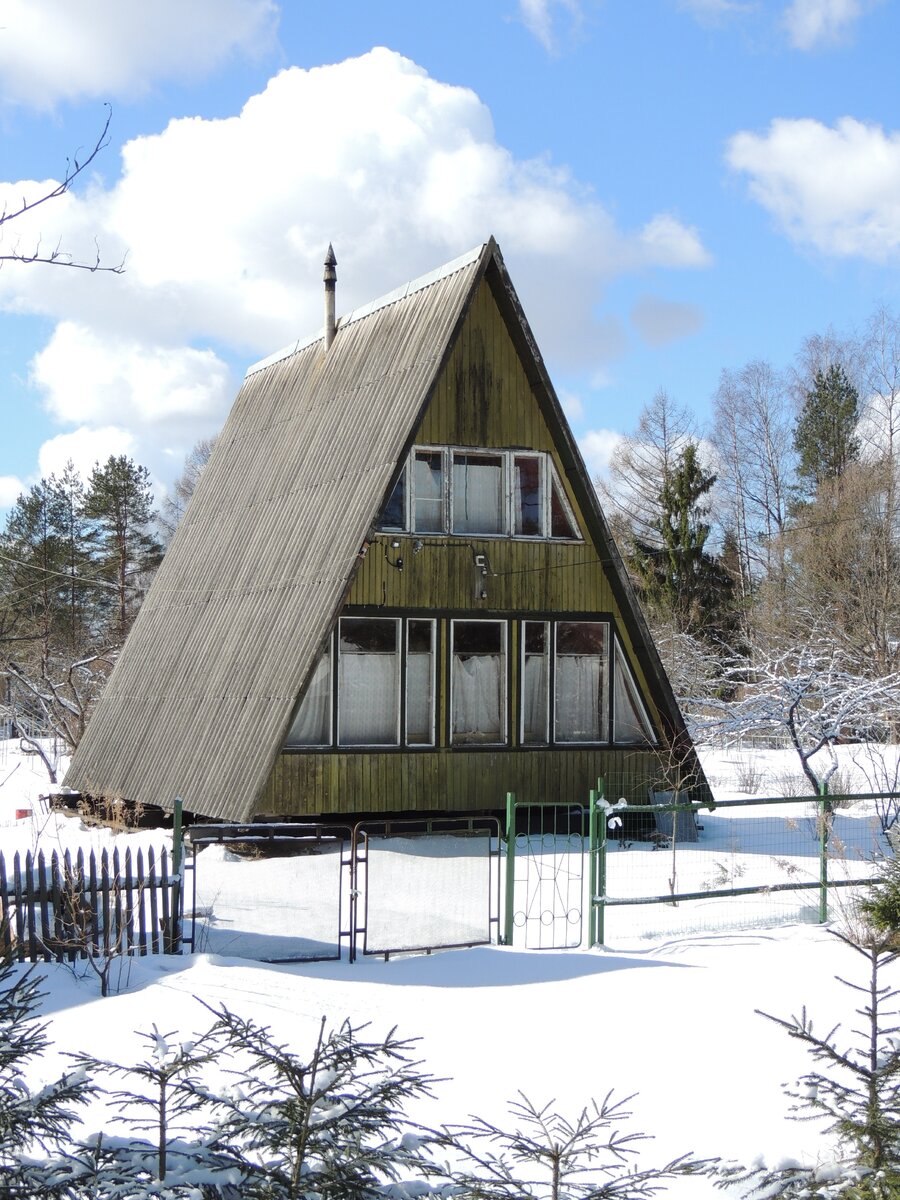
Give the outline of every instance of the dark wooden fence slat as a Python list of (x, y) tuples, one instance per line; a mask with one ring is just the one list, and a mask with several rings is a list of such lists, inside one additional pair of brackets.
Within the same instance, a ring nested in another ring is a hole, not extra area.
[(53, 924), (52, 943), (48, 940), (47, 945), (53, 947), (53, 956), (58, 963), (64, 956), (64, 946), (68, 940), (66, 936), (67, 900), (65, 889), (65, 879), (61, 872), (58, 852), (54, 850), (51, 855), (50, 870), (50, 904)]
[(147, 955), (147, 938), (145, 914), (145, 903), (147, 882), (145, 877), (142, 852), (139, 847), (136, 854), (136, 879), (137, 929), (137, 941), (139, 955)]
[(88, 952), (93, 955), (99, 955), (101, 923), (101, 917), (99, 905), (97, 866), (95, 853), (92, 848), (89, 858), (89, 898), (91, 917), (92, 940)]
[(36, 923), (36, 903), (37, 899), (34, 886), (34, 872), (35, 868), (33, 854), (29, 851), (25, 854), (24, 889), (24, 897), (28, 929), (28, 956), (32, 962), (38, 962), (38, 939)]
[(162, 909), (161, 927), (162, 931), (163, 953), (167, 954), (172, 952), (172, 934), (170, 912), (170, 904), (168, 870), (168, 856), (165, 847), (161, 850), (160, 865), (160, 885)]
[(28, 949), (26, 945), (25, 932), (26, 911), (24, 897), (21, 864), (19, 852), (14, 853), (14, 875), (17, 955), (19, 961), (24, 961), (28, 955)]
[(102, 941), (98, 952), (107, 957), (111, 949), (111, 941), (112, 933), (111, 929), (112, 917), (110, 902), (110, 874), (108, 853), (106, 849), (102, 849), (100, 857), (100, 901), (102, 924)]
[(13, 921), (11, 910), (5, 858), (0, 852), (0, 951), (5, 959), (13, 959), (14, 935), (12, 925)]
[(131, 850), (126, 847), (124, 863), (124, 876), (120, 882), (119, 890), (124, 893), (124, 907), (125, 939), (121, 948), (123, 953), (132, 954), (134, 949), (134, 895)]
[(50, 899), (48, 886), (47, 867), (43, 850), (39, 851), (37, 858), (37, 889), (40, 919), (40, 932), (39, 936), (40, 950), (44, 961), (50, 961), (53, 956), (51, 952), (50, 907)]
[(111, 946), (111, 953), (122, 953), (126, 951), (126, 942), (124, 924), (122, 886), (121, 888), (121, 870), (120, 857), (118, 848), (114, 846), (112, 858), (112, 874), (111, 891), (114, 907), (114, 934)]
[(151, 953), (156, 954), (160, 953), (160, 932), (158, 908), (158, 883), (156, 861), (154, 851), (151, 846), (148, 851), (148, 874), (151, 882), (150, 889), (150, 920), (151, 924), (150, 935)]

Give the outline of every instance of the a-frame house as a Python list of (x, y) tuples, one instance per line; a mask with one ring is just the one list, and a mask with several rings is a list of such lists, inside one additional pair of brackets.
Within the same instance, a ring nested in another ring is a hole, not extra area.
[(325, 332), (251, 367), (70, 767), (65, 783), (81, 792), (170, 807), (178, 796), (193, 814), (240, 822), (262, 815), (482, 811), (500, 808), (509, 790), (522, 799), (581, 804), (600, 775), (610, 797), (646, 803), (648, 787), (672, 784), (673, 763), (702, 793), (707, 790), (678, 708), (572, 436), (494, 240), (335, 323), (333, 254), (327, 258)]

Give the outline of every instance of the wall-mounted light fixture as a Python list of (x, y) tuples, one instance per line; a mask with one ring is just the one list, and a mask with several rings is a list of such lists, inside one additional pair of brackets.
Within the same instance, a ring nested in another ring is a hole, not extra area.
[(388, 550), (398, 551), (401, 546), (400, 540), (392, 539), (389, 547), (385, 546), (384, 555), (387, 564), (399, 571), (403, 571), (403, 560), (402, 556), (397, 556), (393, 561), (389, 556)]

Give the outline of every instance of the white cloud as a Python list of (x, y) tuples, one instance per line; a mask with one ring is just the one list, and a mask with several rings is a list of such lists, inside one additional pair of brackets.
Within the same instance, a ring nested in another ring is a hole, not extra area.
[(844, 117), (833, 128), (811, 119), (774, 119), (765, 135), (742, 131), (730, 139), (725, 154), (730, 167), (749, 176), (750, 193), (773, 217), (788, 236), (800, 243), (810, 244), (826, 255), (842, 257), (855, 256), (879, 262), (894, 258), (900, 248), (900, 132), (886, 132), (879, 126)]
[(795, 48), (806, 51), (840, 42), (850, 31), (854, 23), (860, 19), (866, 9), (872, 7), (872, 3), (867, 3), (863, 0), (792, 0), (784, 12), (783, 21), (790, 42)]
[[(411, 61), (384, 48), (330, 67), (283, 70), (233, 118), (172, 120), (161, 133), (132, 140), (123, 149), (121, 177), (106, 188), (99, 182), (13, 224), (25, 247), (39, 237), (90, 258), (97, 236), (105, 259), (113, 263), (128, 249), (127, 271), (121, 276), (54, 270), (0, 271), (0, 308), (46, 315), (60, 324), (50, 343), (33, 363), (33, 380), (61, 425), (126, 427), (134, 433), (137, 453), (154, 471), (177, 473), (182, 455), (224, 418), (228, 385), (221, 356), (229, 353), (251, 361), (322, 327), (322, 258), (330, 240), (338, 257), (338, 312), (346, 312), (496, 234), (532, 324), (553, 369), (596, 374), (623, 350), (628, 338), (617, 320), (593, 316), (607, 282), (629, 271), (702, 267), (710, 261), (697, 231), (666, 212), (651, 217), (641, 229), (621, 229), (592, 194), (565, 169), (541, 160), (518, 160), (496, 140), (490, 112), (471, 90), (438, 82)], [(34, 193), (41, 185), (23, 181), (0, 185), (0, 200)]]
[(645, 295), (638, 299), (631, 312), (631, 321), (645, 341), (652, 346), (661, 346), (696, 333), (703, 327), (704, 319), (702, 310), (693, 305), (667, 301), (653, 295)]
[(112, 425), (95, 428), (85, 426), (45, 441), (39, 450), (39, 473), (42, 478), (54, 474), (61, 475), (70, 460), (84, 479), (88, 478), (95, 463), (104, 463), (112, 455), (136, 456), (137, 446), (133, 434), (125, 428)]
[(581, 24), (582, 14), (580, 0), (519, 0), (519, 9), (522, 20), (526, 27), (541, 43), (550, 54), (558, 52), (559, 38), (557, 18), (561, 15), (568, 18), (570, 33), (577, 31)]
[(7, 509), (13, 505), (17, 499), (19, 495), (27, 491), (27, 485), (16, 476), (1, 475), (0, 478), (0, 509)]
[(197, 350), (187, 347), (144, 346), (134, 340), (105, 337), (70, 320), (58, 323), (49, 343), (32, 361), (32, 381), (42, 389), (48, 411), (60, 422), (87, 421), (97, 424), (109, 423), (129, 411), (140, 424), (150, 425), (219, 414), (230, 390), (228, 369), (211, 350)]
[(702, 24), (717, 24), (730, 17), (747, 13), (756, 8), (757, 4), (752, 0), (679, 0), (678, 9), (692, 13)]
[(22, 104), (46, 111), (60, 102), (84, 98), (132, 98), (146, 92), (158, 79), (188, 80), (206, 75), (237, 54), (254, 56), (273, 44), (278, 12), (275, 0), (152, 0), (77, 0), (0, 0), (0, 99), (9, 104)]
[(616, 448), (622, 440), (623, 435), (616, 431), (606, 429), (590, 430), (578, 439), (578, 444), (592, 478), (605, 477), (608, 471), (610, 460)]

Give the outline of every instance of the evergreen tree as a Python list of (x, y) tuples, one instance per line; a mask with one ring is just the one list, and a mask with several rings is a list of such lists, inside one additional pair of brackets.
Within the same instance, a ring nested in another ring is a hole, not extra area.
[(733, 579), (723, 565), (706, 549), (710, 531), (708, 497), (717, 477), (704, 469), (700, 461), (696, 442), (689, 441), (679, 453), (672, 469), (664, 478), (660, 490), (660, 516), (656, 524), (662, 546), (636, 541), (634, 558), (641, 590), (655, 618), (665, 623), (672, 621), (679, 632), (722, 638), (735, 624), (728, 611), (732, 607)]
[(794, 447), (799, 459), (797, 473), (811, 496), (816, 496), (823, 483), (839, 479), (850, 464), (859, 458), (860, 442), (857, 432), (860, 413), (858, 393), (842, 366), (833, 363), (825, 370), (816, 370), (812, 389), (807, 392), (794, 429)]
[(811, 1167), (792, 1160), (771, 1167), (755, 1164), (751, 1167), (730, 1165), (719, 1169), (721, 1188), (738, 1184), (740, 1196), (771, 1200), (893, 1200), (900, 1194), (900, 1048), (896, 1027), (898, 991), (882, 983), (880, 974), (899, 958), (891, 934), (886, 937), (869, 932), (859, 941), (836, 932), (835, 936), (866, 961), (868, 977), (863, 985), (840, 980), (864, 999), (856, 1012), (863, 1019), (862, 1042), (856, 1049), (839, 1049), (836, 1027), (823, 1037), (817, 1034), (804, 1006), (799, 1017), (784, 1019), (761, 1013), (807, 1047), (812, 1057), (824, 1070), (812, 1070), (787, 1090), (797, 1120), (821, 1119), (838, 1144), (833, 1155)]
[(77, 1109), (95, 1091), (81, 1070), (65, 1075), (34, 1092), (26, 1083), (25, 1067), (47, 1048), (46, 1026), (34, 1021), (34, 1015), (40, 996), (38, 981), (31, 972), (24, 974), (8, 962), (0, 963), (0, 1195), (9, 1200), (34, 1200), (69, 1196), (72, 1178), (78, 1174), (78, 1164), (66, 1151), (69, 1131)]
[[(212, 1033), (227, 1051), (228, 1062), (236, 1060), (235, 1086), (204, 1095), (216, 1114), (215, 1134), (209, 1146), (242, 1169), (241, 1200), (297, 1200), (314, 1195), (336, 1200), (374, 1200), (394, 1195), (428, 1195), (425, 1179), (440, 1174), (428, 1152), (441, 1139), (435, 1133), (409, 1123), (403, 1110), (407, 1101), (430, 1095), (434, 1078), (422, 1072), (410, 1053), (414, 1044), (391, 1033), (382, 1041), (367, 1042), (347, 1023), (326, 1035), (323, 1022), (313, 1056), (306, 1060), (275, 1040), (269, 1030), (223, 1009)], [(392, 1185), (405, 1175), (413, 1180), (408, 1191)]]
[(119, 641), (123, 642), (137, 609), (144, 577), (158, 565), (163, 551), (150, 529), (155, 518), (149, 471), (124, 455), (110, 457), (104, 466), (95, 465), (90, 477), (84, 504), (84, 514), (93, 522), (95, 533), (95, 565), (101, 575), (114, 584), (115, 609), (112, 615), (112, 630)]

